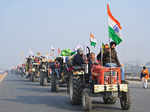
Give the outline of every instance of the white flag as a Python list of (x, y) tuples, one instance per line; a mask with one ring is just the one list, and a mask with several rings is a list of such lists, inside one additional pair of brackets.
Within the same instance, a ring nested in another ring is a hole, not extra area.
[(29, 50), (29, 56), (33, 56), (34, 54), (32, 50), (31, 49), (30, 47)]

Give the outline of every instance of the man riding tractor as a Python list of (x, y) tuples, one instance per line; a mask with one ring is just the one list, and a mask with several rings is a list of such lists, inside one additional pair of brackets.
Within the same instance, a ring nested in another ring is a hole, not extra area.
[(53, 92), (57, 92), (60, 86), (61, 87), (62, 86), (63, 87), (67, 85), (68, 87), (69, 75), (70, 75), (69, 72), (68, 65), (65, 61), (65, 57), (63, 60), (63, 57), (56, 57), (55, 62), (50, 65), (52, 70), (51, 79), (51, 91)]
[(77, 54), (73, 57), (72, 62), (72, 73), (69, 80), (69, 96), (71, 104), (76, 105), (81, 104), (81, 100), (82, 92), (84, 88), (85, 82), (86, 84), (86, 78), (85, 80), (86, 74), (86, 68), (87, 70), (86, 66), (87, 68), (86, 64), (87, 65), (84, 58), (83, 50), (80, 47), (77, 51)]
[[(92, 110), (92, 97), (102, 97), (104, 102), (104, 104), (115, 104), (118, 97), (120, 100), (121, 108), (124, 110), (128, 110), (130, 107), (130, 101), (128, 84), (124, 79), (120, 65), (115, 49), (116, 45), (113, 41), (112, 43), (111, 41), (109, 50), (105, 51), (104, 52), (103, 56), (101, 61), (103, 61), (103, 65), (100, 64), (100, 62), (96, 62), (94, 58), (92, 59), (94, 63), (92, 63), (91, 69), (91, 73), (92, 79), (91, 77), (88, 85), (87, 83), (84, 87), (82, 94), (82, 104), (83, 108), (85, 111), (89, 111)], [(110, 61), (111, 59), (111, 63)]]
[(108, 67), (121, 67), (121, 70), (122, 74), (121, 72), (122, 78), (121, 76), (122, 79), (120, 80), (124, 81), (125, 79), (124, 73), (124, 69), (123, 69), (122, 65), (121, 65), (117, 55), (117, 53), (115, 49), (117, 44), (115, 44), (117, 43), (113, 41), (111, 42), (110, 43), (110, 48), (108, 44), (105, 44), (105, 47), (103, 52), (102, 55), (100, 51), (99, 55), (98, 53), (97, 60), (101, 62), (101, 65)]
[(105, 66), (112, 66), (110, 65), (115, 66), (121, 66), (121, 65), (118, 58), (117, 53), (115, 49), (116, 45), (116, 43), (112, 41), (113, 42), (110, 42), (110, 49), (108, 44), (106, 44), (103, 52), (102, 55), (100, 51), (99, 55), (98, 53), (97, 60), (102, 61), (102, 65)]

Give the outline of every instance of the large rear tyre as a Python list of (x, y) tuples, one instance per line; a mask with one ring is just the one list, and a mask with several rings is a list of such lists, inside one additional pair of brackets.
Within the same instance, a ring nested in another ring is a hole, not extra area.
[(81, 98), (82, 100), (81, 96), (82, 98), (82, 93), (83, 87), (81, 78), (73, 78), (73, 76), (71, 76), (69, 82), (69, 95), (70, 101), (72, 105), (77, 105), (81, 104)]
[(68, 95), (70, 90), (69, 89), (70, 85), (69, 87), (69, 82), (71, 74), (72, 73), (67, 73), (67, 78), (65, 78), (65, 79), (67, 86), (67, 93)]
[(128, 88), (128, 92), (121, 92), (120, 95), (121, 93), (120, 102), (122, 110), (129, 110), (130, 108), (131, 103), (130, 100), (129, 90)]
[(86, 112), (90, 112), (92, 109), (92, 101), (89, 95), (90, 91), (88, 89), (84, 89), (82, 95), (82, 106), (84, 111)]
[(57, 92), (58, 90), (57, 78), (56, 74), (52, 74), (51, 81), (51, 91), (53, 92)]
[(69, 94), (69, 81), (65, 82), (67, 83), (67, 94)]

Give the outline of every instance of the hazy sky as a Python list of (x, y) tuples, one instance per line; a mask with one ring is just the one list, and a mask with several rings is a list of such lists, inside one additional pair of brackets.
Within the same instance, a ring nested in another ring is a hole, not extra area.
[[(88, 43), (89, 39), (89, 32), (94, 32), (98, 41), (101, 42), (107, 42), (108, 40), (107, 25), (106, 0), (0, 0), (0, 46), (1, 51), (0, 60), (0, 68), (6, 68), (21, 62), (24, 56), (28, 55), (29, 47), (35, 52), (40, 51), (45, 54), (50, 48), (51, 44), (56, 48), (74, 48), (78, 44), (84, 44)], [(112, 13), (120, 22), (123, 28), (122, 33), (123, 39), (123, 43), (120, 44), (117, 49), (119, 57), (122, 62), (133, 60), (139, 60), (143, 62), (149, 61), (150, 55), (150, 45), (149, 47), (150, 39), (149, 35), (150, 31), (149, 28), (150, 24), (149, 19), (150, 21), (150, 6), (149, 8), (150, 0), (111, 0), (110, 6)]]

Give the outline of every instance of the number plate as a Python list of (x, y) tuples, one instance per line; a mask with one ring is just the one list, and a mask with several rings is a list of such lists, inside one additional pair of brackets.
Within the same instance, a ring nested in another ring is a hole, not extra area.
[[(114, 84), (116, 85), (105, 85), (105, 86), (103, 85), (94, 85), (94, 93), (105, 92), (103, 91), (109, 92), (113, 91), (111, 92), (117, 92), (118, 90), (118, 85)], [(120, 84), (120, 91), (127, 92), (128, 92), (128, 85), (126, 84)], [(105, 91), (104, 87), (106, 86), (106, 89)]]
[(94, 93), (104, 92), (104, 85), (94, 85)]
[(127, 92), (128, 92), (128, 85), (126, 84), (120, 84), (120, 91)]
[(118, 86), (116, 85), (106, 85), (106, 91), (118, 91)]

